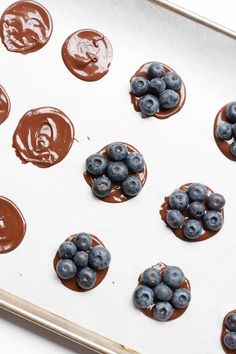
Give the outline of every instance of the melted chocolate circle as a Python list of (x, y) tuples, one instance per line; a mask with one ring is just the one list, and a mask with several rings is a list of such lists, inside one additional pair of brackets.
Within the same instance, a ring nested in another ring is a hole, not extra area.
[(89, 29), (85, 29), (83, 30), (79, 30), (70, 35), (66, 40), (63, 45), (62, 50), (62, 57), (65, 64), (69, 71), (74, 75), (80, 79), (86, 81), (96, 81), (100, 79), (107, 74), (112, 60), (112, 47), (108, 39), (102, 34), (97, 31)]
[(0, 35), (3, 43), (8, 50), (12, 52), (16, 52), (26, 54), (39, 50), (47, 43), (51, 35), (52, 29), (52, 20), (50, 15), (46, 9), (40, 4), (34, 1), (17, 1), (8, 7), (1, 16), (0, 25)]
[(72, 123), (69, 119), (63, 112), (56, 108), (50, 107), (43, 107), (30, 110), (22, 117), (14, 133), (13, 140), (13, 147), (16, 151), (16, 155), (20, 158), (23, 163), (28, 163), (30, 162), (35, 165), (42, 168), (48, 168), (60, 162), (68, 153), (72, 145), (74, 137), (74, 128)]
[[(166, 221), (166, 219), (167, 211), (171, 209), (169, 206), (169, 197), (165, 197), (164, 203), (161, 206), (160, 212), (161, 218), (165, 223), (171, 230), (175, 235), (175, 236), (184, 241), (191, 242), (196, 242), (203, 241), (210, 238), (220, 231), (220, 230), (215, 231), (206, 229), (202, 220), (203, 219), (198, 219), (202, 226), (202, 232), (200, 236), (196, 239), (189, 240), (191, 239), (186, 238), (183, 232), (183, 224), (180, 228), (176, 229), (171, 229), (168, 225)], [(192, 183), (187, 183), (180, 187), (179, 189), (183, 191), (187, 191), (187, 190), (191, 184)], [(185, 223), (186, 221), (191, 218), (189, 217), (187, 209), (182, 212), (184, 218)], [(205, 186), (207, 191), (207, 195), (209, 196), (213, 192), (209, 187)], [(223, 218), (224, 218), (224, 212), (223, 210), (219, 212), (221, 213)], [(207, 209), (208, 209), (205, 202), (203, 203), (205, 206), (207, 211)]]
[[(183, 106), (185, 102), (186, 96), (186, 89), (184, 84), (182, 81), (182, 84), (181, 89), (176, 93), (178, 93), (180, 98), (178, 103), (176, 107), (169, 109), (160, 108), (159, 112), (158, 112), (153, 116), (159, 119), (166, 119), (180, 111)], [(131, 78), (130, 81), (131, 82), (133, 78), (139, 76), (149, 79), (147, 72), (149, 65), (153, 63), (151, 62), (147, 62), (140, 67)], [(134, 108), (136, 112), (141, 112), (139, 105), (140, 97), (136, 97), (132, 92), (130, 92), (131, 100), (132, 103)], [(170, 72), (170, 71), (174, 72), (175, 71), (165, 64), (161, 63), (163, 65), (165, 73)], [(142, 112), (142, 117), (145, 118), (149, 118), (149, 116), (145, 116)]]
[(18, 208), (13, 202), (6, 198), (1, 196), (0, 199), (0, 253), (5, 253), (10, 252), (20, 245), (23, 239), (26, 231), (26, 224), (24, 218), (22, 214)]
[[(96, 280), (95, 284), (92, 289), (84, 289), (78, 286), (77, 282), (76, 281), (76, 277), (73, 278), (68, 280), (65, 280), (58, 277), (64, 286), (74, 291), (83, 292), (91, 290), (98, 286), (103, 280), (105, 277), (108, 271), (109, 267), (106, 268), (102, 270), (96, 270)], [(92, 248), (96, 247), (98, 245), (105, 247), (101, 240), (97, 237), (91, 234), (90, 235), (92, 238)], [(54, 270), (56, 271), (56, 267), (59, 260), (61, 259), (58, 252), (57, 252), (53, 261)], [(75, 236), (77, 235), (73, 235), (64, 240), (67, 241), (74, 242)], [(89, 249), (85, 252), (89, 253)]]
[(0, 88), (0, 124), (1, 124), (8, 118), (10, 111), (11, 106), (9, 97), (5, 90), (1, 85)]
[(222, 347), (225, 352), (225, 353), (230, 354), (235, 354), (236, 352), (236, 350), (231, 350), (226, 347), (224, 343), (224, 336), (229, 332), (230, 332), (225, 325), (225, 320), (227, 316), (231, 313), (236, 313), (236, 310), (231, 310), (233, 311), (228, 312), (225, 317), (223, 321), (221, 335), (221, 341)]

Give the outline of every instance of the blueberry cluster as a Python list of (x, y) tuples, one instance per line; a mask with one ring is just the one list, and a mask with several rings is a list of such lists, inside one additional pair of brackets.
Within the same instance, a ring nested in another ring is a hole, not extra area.
[(232, 102), (228, 104), (227, 103), (225, 115), (226, 115), (227, 122), (223, 122), (219, 124), (216, 131), (216, 135), (219, 139), (227, 141), (233, 139), (233, 141), (230, 145), (229, 149), (231, 154), (235, 157), (236, 157), (236, 102)]
[(234, 312), (230, 312), (226, 317), (224, 321), (224, 324), (228, 331), (224, 336), (223, 341), (224, 341), (224, 345), (230, 350), (236, 350), (236, 313)]
[(111, 260), (111, 256), (109, 251), (103, 246), (99, 245), (92, 247), (92, 238), (90, 234), (86, 233), (80, 233), (75, 236), (73, 242), (67, 241), (63, 242), (59, 247), (58, 252), (60, 259), (56, 266), (56, 270), (57, 274), (60, 278), (64, 280), (68, 280), (76, 277), (76, 280), (78, 287), (88, 290), (94, 287), (96, 281), (97, 275), (97, 271), (103, 270), (109, 266)]
[(92, 190), (95, 195), (100, 198), (106, 198), (111, 192), (113, 187), (113, 183), (120, 185), (123, 193), (128, 197), (134, 197), (141, 191), (142, 185), (139, 179), (134, 175), (143, 170), (145, 163), (143, 156), (137, 152), (131, 152), (129, 153), (126, 145), (122, 143), (112, 143), (107, 148), (107, 153), (108, 159), (98, 153), (89, 156), (86, 161), (86, 166), (87, 172), (95, 178), (93, 181)]
[(195, 240), (199, 238), (203, 230), (203, 225), (206, 230), (216, 231), (220, 230), (223, 225), (223, 217), (221, 212), (225, 204), (225, 199), (221, 194), (215, 193), (207, 194), (207, 190), (204, 185), (197, 183), (192, 183), (186, 191), (178, 189), (173, 192), (169, 197), (168, 202), (170, 208), (167, 212), (166, 217), (166, 221), (170, 228), (175, 229), (182, 228), (185, 237), (190, 240)]
[(170, 319), (175, 309), (185, 309), (189, 304), (191, 299), (191, 295), (190, 291), (182, 286), (185, 280), (185, 276), (183, 272), (179, 267), (173, 266), (166, 266), (161, 274), (159, 270), (154, 267), (149, 268), (144, 271), (141, 276), (141, 283), (135, 290), (133, 296), (133, 301), (136, 307), (143, 310), (146, 309), (152, 309), (154, 319), (161, 321), (166, 321)]
[(142, 113), (146, 116), (152, 116), (159, 112), (160, 108), (166, 110), (171, 109), (177, 106), (180, 99), (179, 92), (182, 86), (182, 80), (176, 72), (172, 71), (164, 72), (166, 71), (162, 63), (154, 62), (149, 65), (147, 72), (147, 78), (141, 76), (135, 77), (131, 80), (131, 91), (136, 97), (140, 98), (139, 107)]

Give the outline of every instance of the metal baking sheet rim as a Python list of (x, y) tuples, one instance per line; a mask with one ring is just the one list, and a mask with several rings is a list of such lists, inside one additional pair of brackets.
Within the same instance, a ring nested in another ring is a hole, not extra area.
[[(77, 343), (95, 352), (105, 354), (122, 354), (127, 353), (134, 354), (138, 354), (138, 352), (101, 335), (77, 324), (67, 320), (55, 314), (29, 302), (10, 293), (0, 289), (0, 308), (35, 324), (42, 327), (47, 330), (55, 333), (69, 340)], [(192, 12), (186, 9), (166, 0), (147, 0), (153, 3), (188, 19), (198, 23), (227, 36), (236, 39), (236, 32), (230, 29)]]

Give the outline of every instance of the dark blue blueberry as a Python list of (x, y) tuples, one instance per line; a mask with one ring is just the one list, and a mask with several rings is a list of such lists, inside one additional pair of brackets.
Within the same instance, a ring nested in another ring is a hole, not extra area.
[(157, 302), (154, 307), (153, 310), (154, 319), (160, 321), (167, 321), (172, 315), (174, 310), (172, 306), (169, 302)]
[(60, 246), (58, 252), (60, 256), (60, 258), (65, 259), (73, 258), (77, 251), (77, 249), (74, 243), (73, 242), (65, 241)]
[(202, 232), (202, 225), (199, 220), (194, 219), (190, 219), (184, 224), (183, 228), (183, 232), (185, 237), (191, 240), (193, 240), (198, 239)]
[(185, 308), (189, 305), (191, 298), (191, 294), (189, 290), (184, 288), (180, 288), (176, 290), (175, 289), (172, 300), (171, 302), (174, 308), (180, 309)]
[(233, 156), (236, 157), (236, 141), (234, 141), (230, 146), (230, 151)]
[(77, 273), (77, 285), (83, 289), (87, 289), (86, 290), (93, 288), (96, 282), (96, 271), (92, 269), (89, 267), (82, 267)]
[(125, 161), (126, 163), (126, 164), (131, 172), (140, 172), (143, 168), (145, 164), (144, 158), (143, 157), (140, 153), (136, 152), (131, 152), (133, 153), (129, 153)]
[(227, 105), (226, 110), (226, 114), (227, 120), (231, 123), (236, 123), (236, 102), (232, 102), (228, 104)]
[(92, 154), (94, 155), (89, 156), (86, 161), (86, 168), (89, 173), (96, 177), (99, 176), (103, 175), (106, 171), (108, 164), (108, 162), (102, 155), (98, 154)]
[(171, 287), (177, 288), (177, 287), (181, 286), (185, 279), (185, 276), (183, 272), (179, 267), (175, 266), (167, 266), (164, 270), (162, 274), (163, 282), (167, 285)]
[(207, 201), (208, 208), (212, 210), (222, 210), (225, 204), (225, 199), (222, 194), (217, 193), (213, 193), (208, 196)]
[(96, 178), (93, 182), (92, 189), (92, 191), (97, 197), (102, 198), (106, 197), (107, 196), (111, 193), (112, 188), (112, 184), (111, 180), (107, 177), (105, 176), (104, 176)]
[(159, 78), (155, 78), (150, 81), (150, 89), (149, 89), (152, 94), (157, 95), (158, 95), (165, 91), (166, 87), (166, 84), (163, 79)]
[(217, 127), (216, 134), (218, 138), (225, 140), (230, 140), (232, 137), (232, 125), (229, 123), (226, 122), (222, 123)]
[(192, 183), (189, 187), (187, 192), (189, 197), (190, 201), (203, 201), (205, 200), (207, 196), (207, 192), (206, 188), (203, 184), (197, 183)]
[(128, 175), (129, 171), (128, 172), (128, 167), (122, 162), (111, 162), (108, 167), (107, 170), (107, 174), (110, 179), (115, 182), (120, 182), (124, 180)]
[(148, 75), (151, 79), (154, 78), (161, 78), (164, 74), (164, 68), (162, 64), (157, 62), (154, 62), (149, 65), (147, 73)]
[(59, 260), (56, 266), (56, 271), (58, 276), (62, 279), (69, 279), (73, 278), (76, 274), (77, 272), (77, 268), (73, 261), (69, 259), (62, 259), (60, 260)]
[(141, 97), (139, 104), (140, 109), (143, 114), (147, 116), (151, 116), (159, 112), (159, 102), (158, 98), (150, 94), (146, 94), (145, 96)]
[(170, 208), (175, 209), (182, 211), (185, 210), (189, 202), (189, 200), (188, 196), (186, 192), (181, 190), (175, 190), (169, 197), (168, 201)]
[(92, 238), (90, 234), (86, 233), (83, 232), (76, 235), (74, 239), (74, 242), (76, 246), (78, 251), (85, 251), (92, 247)]
[(197, 219), (198, 219), (202, 218), (205, 212), (205, 207), (203, 203), (198, 201), (194, 201), (189, 205), (188, 212), (190, 216), (191, 217)]
[(142, 96), (148, 93), (149, 87), (149, 82), (146, 78), (142, 77), (134, 77), (131, 81), (131, 91), (136, 97)]
[(101, 270), (106, 268), (109, 266), (111, 259), (111, 255), (109, 251), (104, 247), (100, 245), (99, 245), (95, 247), (89, 252), (88, 258), (88, 262), (90, 267), (96, 270)]
[(236, 332), (236, 313), (234, 312), (229, 313), (226, 317), (224, 322), (225, 324), (225, 325), (229, 331)]
[(146, 286), (140, 285), (135, 290), (133, 296), (133, 301), (135, 306), (140, 309), (145, 309), (152, 305), (154, 298), (154, 293), (152, 289)]
[(113, 143), (108, 146), (107, 150), (109, 158), (113, 161), (121, 161), (125, 159), (128, 154), (128, 150), (125, 144), (117, 142), (118, 143)]
[(79, 268), (86, 267), (88, 264), (88, 253), (84, 251), (80, 251), (78, 252), (77, 252), (73, 259), (73, 260), (77, 267), (81, 267)]
[(184, 217), (180, 211), (179, 210), (171, 209), (167, 211), (166, 217), (166, 221), (170, 228), (175, 229), (180, 228), (184, 221)]
[(232, 126), (232, 133), (234, 138), (236, 138), (236, 124), (235, 122)]
[(230, 350), (236, 350), (236, 332), (227, 332), (229, 333), (225, 334), (224, 339), (224, 343), (226, 347)]
[(170, 109), (176, 107), (179, 102), (179, 98), (180, 100), (178, 93), (173, 90), (169, 89), (168, 89), (164, 91), (159, 97), (160, 106), (165, 109)]
[(210, 230), (216, 231), (221, 229), (223, 225), (223, 219), (222, 214), (218, 211), (214, 210), (210, 210), (204, 215), (203, 219), (205, 227)]
[(143, 284), (150, 287), (154, 287), (158, 284), (160, 283), (161, 279), (161, 275), (158, 269), (154, 268), (155, 267), (151, 267), (147, 269), (142, 273), (141, 278), (142, 284)]
[(181, 89), (182, 84), (182, 80), (180, 76), (176, 73), (172, 71), (171, 71), (164, 74), (163, 79), (166, 84), (167, 89), (171, 89), (175, 91), (177, 91)]
[(141, 191), (142, 187), (142, 185), (139, 179), (134, 176), (128, 176), (122, 183), (122, 189), (123, 193), (127, 196), (132, 197), (136, 196)]
[(172, 299), (173, 293), (170, 287), (168, 287), (165, 283), (161, 283), (157, 285), (156, 285), (154, 289), (154, 293), (157, 299), (163, 301), (168, 301)]

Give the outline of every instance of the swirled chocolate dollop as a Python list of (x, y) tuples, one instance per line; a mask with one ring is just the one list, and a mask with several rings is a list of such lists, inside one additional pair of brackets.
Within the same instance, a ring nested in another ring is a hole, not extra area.
[(112, 59), (112, 47), (108, 39), (102, 34), (94, 30), (86, 29), (84, 30), (80, 30), (75, 32), (68, 37), (64, 43), (62, 49), (62, 57), (65, 64), (72, 74), (81, 79), (85, 81), (96, 81), (102, 78), (108, 72)]
[(8, 118), (10, 111), (10, 100), (5, 90), (1, 85), (0, 87), (0, 124), (1, 124)]
[(68, 153), (72, 145), (74, 137), (74, 128), (72, 123), (69, 119), (63, 112), (56, 108), (50, 107), (43, 107), (30, 110), (21, 119), (14, 133), (13, 140), (13, 147), (16, 152), (16, 154), (24, 164), (29, 162), (42, 168), (50, 167), (60, 162)]
[(0, 27), (0, 35), (3, 43), (8, 50), (12, 52), (16, 52), (26, 54), (39, 50), (47, 43), (51, 35), (52, 29), (52, 20), (48, 11), (39, 3), (32, 1), (17, 1), (8, 7), (1, 16)]

